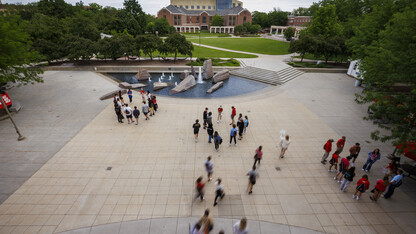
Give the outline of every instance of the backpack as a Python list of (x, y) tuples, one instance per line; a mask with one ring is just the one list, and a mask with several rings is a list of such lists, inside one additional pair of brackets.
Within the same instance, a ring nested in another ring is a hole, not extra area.
[(223, 140), (222, 141), (222, 137), (219, 142), (219, 144), (222, 144)]
[(325, 150), (326, 142), (323, 146), (324, 151)]

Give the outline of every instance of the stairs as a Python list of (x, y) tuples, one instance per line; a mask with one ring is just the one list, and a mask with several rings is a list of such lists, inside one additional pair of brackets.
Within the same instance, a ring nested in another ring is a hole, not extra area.
[(277, 72), (259, 68), (248, 66), (245, 67), (240, 69), (234, 70), (230, 72), (231, 75), (240, 77), (260, 82), (272, 85), (282, 85), (287, 82), (303, 74), (304, 73), (296, 69), (291, 67), (278, 71)]

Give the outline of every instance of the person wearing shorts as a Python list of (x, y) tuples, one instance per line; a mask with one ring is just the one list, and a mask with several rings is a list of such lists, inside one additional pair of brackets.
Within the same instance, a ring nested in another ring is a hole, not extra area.
[(193, 127), (194, 130), (195, 142), (197, 142), (199, 130), (201, 126), (199, 123), (199, 121), (197, 118), (196, 120), (192, 127)]
[(218, 112), (217, 123), (220, 123), (222, 119), (222, 115), (223, 109), (221, 105), (220, 106), (218, 109)]
[(138, 125), (139, 118), (140, 112), (137, 108), (137, 106), (135, 106), (133, 112), (133, 116), (134, 116), (136, 121), (136, 125)]
[(232, 123), (230, 123), (230, 125), (234, 125), (234, 118), (236, 115), (236, 110), (234, 106), (230, 107), (232, 108), (232, 112), (231, 117)]
[(252, 194), (252, 191), (253, 187), (256, 183), (257, 178), (258, 176), (258, 172), (256, 171), (256, 167), (257, 166), (253, 165), (252, 170), (250, 170), (247, 174), (247, 176), (249, 176), (248, 190), (249, 190), (248, 194)]
[(354, 166), (355, 161), (357, 158), (359, 154), (361, 149), (360, 147), (360, 143), (354, 143), (356, 144), (349, 149), (350, 155), (352, 159), (352, 166)]
[(149, 119), (148, 115), (149, 111), (149, 107), (146, 103), (146, 101), (143, 101), (142, 110), (142, 111), (146, 118), (144, 119), (147, 120)]
[(213, 168), (214, 166), (212, 162), (211, 161), (211, 160), (212, 159), (210, 155), (205, 162), (205, 168), (207, 173), (208, 181), (211, 181), (213, 172)]
[(132, 117), (132, 110), (129, 106), (128, 108), (128, 104), (125, 104), (124, 112), (125, 112), (127, 120), (128, 120), (128, 124), (132, 123), (133, 122)]
[(332, 156), (331, 160), (329, 161), (330, 165), (328, 171), (329, 172), (334, 172), (331, 170), (334, 165), (335, 167), (335, 171), (337, 171), (337, 167), (338, 161), (339, 156), (338, 155), (336, 151)]
[(342, 158), (340, 163), (339, 166), (339, 170), (334, 178), (334, 180), (337, 180), (338, 178), (338, 183), (341, 183), (342, 178), (345, 173), (348, 169), (350, 164), (351, 157), (349, 156), (345, 158)]
[(363, 193), (369, 188), (370, 184), (368, 180), (368, 176), (367, 175), (363, 175), (361, 179), (357, 182), (357, 185), (356, 190), (353, 195), (353, 199), (359, 200), (362, 194)]

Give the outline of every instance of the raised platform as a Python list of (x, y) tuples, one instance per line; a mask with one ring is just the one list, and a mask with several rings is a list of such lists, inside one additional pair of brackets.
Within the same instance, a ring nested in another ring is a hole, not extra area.
[(285, 68), (279, 71), (272, 71), (254, 67), (248, 66), (243, 68), (235, 70), (230, 71), (231, 75), (240, 77), (260, 82), (272, 85), (281, 85), (303, 74), (303, 72), (291, 67)]

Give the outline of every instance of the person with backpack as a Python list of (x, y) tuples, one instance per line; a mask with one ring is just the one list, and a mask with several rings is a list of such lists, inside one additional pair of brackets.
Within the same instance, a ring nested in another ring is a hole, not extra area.
[(368, 181), (368, 177), (367, 175), (363, 175), (361, 179), (357, 182), (357, 185), (356, 190), (353, 195), (353, 199), (359, 200), (363, 192), (364, 193), (367, 189), (368, 191), (369, 185), (370, 187), (370, 182)]
[(385, 175), (383, 179), (379, 179), (376, 183), (376, 184), (374, 188), (371, 192), (373, 193), (373, 196), (370, 195), (370, 199), (374, 201), (377, 201), (381, 195), (386, 189), (389, 184), (389, 177)]
[(351, 158), (350, 156), (345, 157), (347, 158), (342, 158), (340, 163), (339, 166), (339, 170), (334, 178), (334, 180), (338, 180), (338, 183), (341, 183), (342, 178), (345, 173), (349, 167)]
[(260, 166), (260, 162), (262, 158), (263, 153), (262, 152), (262, 146), (260, 145), (255, 151), (254, 159), (255, 159), (253, 166), (256, 166), (257, 161)]
[(229, 145), (231, 146), (232, 141), (234, 138), (234, 143), (235, 143), (234, 145), (236, 146), (236, 138), (237, 132), (236, 125), (234, 124), (232, 125), (233, 127), (230, 132), (230, 140)]
[(222, 143), (222, 139), (216, 130), (214, 133), (214, 143), (216, 151), (218, 151), (220, 143), (221, 145)]
[(124, 112), (125, 112), (127, 120), (128, 120), (128, 124), (133, 123), (132, 116), (132, 111), (133, 113), (132, 109), (127, 105), (129, 104), (125, 104)]
[(395, 188), (401, 186), (403, 178), (402, 173), (403, 175), (403, 171), (402, 169), (398, 169), (397, 173), (399, 173), (395, 176), (394, 176), (392, 180), (391, 180), (386, 193), (384, 194), (384, 198), (387, 199), (388, 199), (393, 195)]
[(207, 131), (209, 138), (208, 143), (211, 143), (211, 139), (213, 139), (213, 137), (214, 131), (213, 126), (212, 124), (208, 124)]
[(200, 177), (196, 180), (196, 188), (197, 194), (195, 198), (196, 200), (199, 196), (201, 201), (204, 200), (204, 189), (205, 183), (203, 182), (203, 178), (202, 176)]
[(220, 183), (222, 182), (221, 178), (218, 178), (216, 182), (215, 181), (216, 187), (216, 194), (213, 206), (215, 207), (218, 203), (217, 202), (217, 198), (221, 197), (219, 198), (222, 200), (225, 195), (224, 190), (224, 186)]
[(375, 149), (374, 151), (368, 153), (368, 157), (366, 162), (363, 167), (362, 170), (366, 170), (364, 171), (369, 172), (372, 166), (375, 162), (381, 158), (380, 154), (380, 150), (379, 149)]
[(208, 181), (211, 181), (211, 177), (213, 172), (213, 168), (214, 166), (212, 162), (211, 161), (211, 156), (208, 156), (207, 161), (206, 159), (204, 166), (205, 164), (205, 168), (207, 173)]
[(259, 176), (257, 170), (256, 172), (256, 167), (257, 166), (253, 165), (252, 170), (250, 170), (247, 174), (247, 176), (249, 176), (248, 190), (249, 190), (248, 194), (252, 194), (252, 191), (253, 187), (256, 183), (256, 181), (258, 177)]
[(355, 168), (354, 166), (350, 168), (345, 172), (342, 182), (341, 180), (340, 190), (343, 192), (345, 192), (345, 191), (349, 185), (353, 180), (353, 179), (355, 176)]
[(332, 142), (334, 142), (334, 140), (333, 139), (329, 139), (324, 145), (323, 147), (324, 151), (323, 158), (322, 156), (321, 163), (325, 165), (327, 161), (326, 159), (328, 158), (330, 151), (331, 153), (332, 147)]
[(337, 152), (334, 152), (330, 161), (329, 160), (330, 165), (328, 169), (328, 172), (334, 172), (331, 170), (333, 166), (335, 166), (335, 170), (333, 171), (337, 171), (338, 162), (339, 154), (338, 156)]
[(131, 88), (130, 90), (129, 88), (127, 93), (129, 98), (130, 103), (132, 103), (133, 96), (132, 93)]

